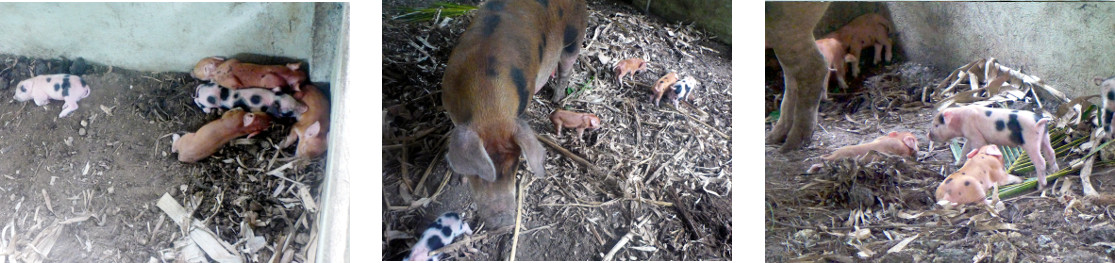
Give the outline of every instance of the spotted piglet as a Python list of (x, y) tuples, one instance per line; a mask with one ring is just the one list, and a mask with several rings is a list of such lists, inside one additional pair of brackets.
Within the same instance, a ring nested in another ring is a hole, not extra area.
[(1040, 189), (1045, 189), (1047, 161), (1052, 171), (1059, 170), (1056, 160), (1055, 152), (1051, 146), (1046, 124), (1050, 119), (1042, 118), (1033, 112), (1007, 109), (998, 109), (972, 105), (945, 109), (936, 115), (933, 119), (933, 125), (929, 133), (929, 138), (936, 142), (944, 142), (957, 137), (963, 137), (968, 140), (962, 151), (967, 153), (984, 145), (993, 144), (1004, 146), (1017, 146), (1023, 148), (1030, 157), (1038, 176)]
[(41, 106), (46, 105), (51, 99), (64, 101), (59, 117), (65, 117), (78, 108), (77, 102), (90, 94), (90, 87), (86, 84), (82, 78), (76, 75), (62, 74), (54, 74), (52, 75), (42, 75), (27, 79), (18, 83), (14, 97), (18, 101), (25, 101), (33, 99), (36, 105)]
[(212, 109), (221, 108), (225, 109), (238, 108), (243, 108), (252, 111), (261, 111), (277, 117), (293, 117), (304, 113), (307, 109), (306, 105), (300, 102), (290, 95), (265, 89), (254, 88), (248, 89), (238, 89), (234, 90), (220, 86), (214, 83), (206, 83), (198, 86), (195, 92), (194, 102), (197, 106), (207, 113), (211, 112)]
[(687, 76), (673, 84), (667, 94), (667, 98), (672, 102), (675, 108), (678, 108), (678, 100), (686, 100), (696, 87), (699, 83), (691, 76)]
[(440, 216), (425, 229), (417, 243), (413, 246), (411, 254), (404, 259), (404, 261), (438, 261), (438, 255), (430, 255), (431, 252), (451, 243), (458, 236), (462, 234), (470, 235), (473, 233), (467, 222), (464, 222), (456, 212), (449, 212)]
[(988, 190), (998, 186), (1022, 182), (1019, 177), (1007, 174), (1003, 164), (1002, 153), (996, 145), (986, 145), (970, 152), (966, 155), (968, 159), (963, 166), (944, 180), (935, 191), (935, 195), (938, 201), (946, 201), (958, 204), (969, 204), (986, 200), (986, 194)]

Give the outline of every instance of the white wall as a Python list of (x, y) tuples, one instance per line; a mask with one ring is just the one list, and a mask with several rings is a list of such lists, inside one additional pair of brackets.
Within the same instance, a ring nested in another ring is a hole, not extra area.
[(309, 60), (312, 52), (312, 22), (314, 15), (314, 3), (0, 3), (0, 10), (4, 11), (0, 21), (0, 52), (38, 58), (83, 57), (90, 62), (146, 71), (189, 71), (200, 58), (216, 55), (230, 56), (240, 53), (252, 53), (271, 56), (281, 56)]

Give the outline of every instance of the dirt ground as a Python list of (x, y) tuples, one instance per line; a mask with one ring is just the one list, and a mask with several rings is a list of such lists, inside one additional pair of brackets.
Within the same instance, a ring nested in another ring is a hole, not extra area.
[[(591, 87), (565, 104), (566, 109), (597, 114), (605, 128), (585, 132), (583, 142), (579, 142), (568, 132), (558, 139), (547, 116), (558, 106), (550, 102), (549, 87), (538, 93), (524, 115), (536, 133), (601, 168), (601, 172), (593, 172), (547, 144), (547, 178), (532, 178), (520, 170), (519, 177), (524, 196), (522, 203), (522, 228), (516, 249), (515, 260), (601, 260), (614, 246), (619, 248), (613, 259), (626, 260), (732, 260), (731, 161), (731, 83), (730, 48), (683, 24), (669, 23), (624, 4), (607, 1), (589, 1), (589, 18), (586, 42), (570, 82)], [(444, 160), (444, 136), (453, 126), (441, 106), (440, 83), (449, 54), (469, 21), (469, 16), (454, 18), (440, 27), (431, 22), (407, 23), (393, 19), (406, 6), (423, 7), (434, 1), (387, 1), (384, 5), (384, 115), (383, 180), (384, 260), (399, 260), (408, 254), (422, 228), (443, 212), (459, 211), (477, 232), (468, 241), (461, 237), (441, 258), (456, 260), (506, 260), (511, 254), (513, 235), (481, 227), (468, 185), (450, 171)], [(648, 86), (669, 70), (696, 77), (701, 83), (689, 105), (655, 107), (649, 100)], [(639, 56), (650, 61), (650, 69), (634, 77), (641, 86), (618, 86), (610, 69), (615, 60)], [(616, 246), (627, 234), (629, 242)], [(475, 6), (477, 1), (460, 1)]]
[[(1078, 174), (1066, 176), (1041, 193), (1034, 191), (1015, 198), (1004, 199), (1005, 209), (994, 215), (988, 207), (966, 206), (949, 210), (936, 205), (933, 192), (944, 177), (956, 170), (951, 154), (940, 143), (928, 152), (928, 126), (935, 111), (930, 107), (888, 107), (885, 100), (895, 101), (899, 105), (917, 101), (922, 87), (934, 85), (948, 75), (948, 71), (899, 60), (887, 66), (868, 66), (867, 74), (851, 81), (851, 91), (835, 92), (834, 102), (822, 102), (820, 122), (811, 143), (803, 149), (782, 154), (776, 145), (767, 145), (765, 198), (766, 260), (776, 262), (860, 262), (866, 260), (877, 262), (1076, 262), (1109, 262), (1114, 259), (1115, 233), (1109, 204), (1092, 203), (1083, 198)], [(838, 147), (867, 142), (890, 131), (909, 131), (918, 136), (920, 150), (916, 160), (893, 158), (871, 164), (831, 163), (817, 174), (805, 174), (808, 167), (822, 162), (819, 156), (830, 153)], [(778, 106), (782, 85), (780, 72), (767, 70), (767, 114)], [(1091, 178), (1099, 193), (1115, 192), (1115, 180), (1110, 171), (1101, 170)], [(1034, 173), (1019, 174), (1022, 178), (1033, 177)]]
[(184, 233), (155, 205), (165, 192), (191, 211), (193, 220), (200, 220), (223, 240), (243, 251), (246, 243), (240, 242), (247, 228), (265, 239), (266, 247), (243, 256), (249, 262), (265, 261), (284, 247), (298, 263), (304, 261), (316, 213), (306, 211), (297, 192), (304, 186), (316, 199), (324, 169), (324, 159), (280, 172), (291, 181), (264, 174), (288, 163), (278, 160), (293, 154), (293, 146), (281, 153), (274, 146), (288, 133), (293, 120), (276, 120), (273, 126), (253, 139), (236, 141), (235, 146), (226, 146), (211, 157), (194, 164), (180, 163), (170, 151), (170, 133), (192, 132), (207, 122), (219, 118), (219, 113), (205, 114), (193, 104), (191, 96), (199, 82), (184, 72), (142, 72), (94, 64), (81, 76), (91, 87), (91, 95), (79, 102), (80, 108), (65, 118), (58, 118), (62, 103), (54, 100), (44, 107), (12, 99), (13, 89), (18, 81), (40, 74), (65, 72), (69, 62), (0, 55), (0, 151), (0, 245), (0, 258), (35, 260), (35, 250), (45, 253), (46, 262), (172, 262), (178, 254), (175, 243)]

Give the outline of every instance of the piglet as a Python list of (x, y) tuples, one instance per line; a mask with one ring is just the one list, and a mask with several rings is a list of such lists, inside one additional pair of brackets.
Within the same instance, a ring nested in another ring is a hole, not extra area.
[(207, 113), (211, 112), (212, 109), (221, 108), (226, 109), (237, 108), (241, 108), (253, 111), (262, 111), (277, 117), (293, 117), (303, 113), (307, 110), (307, 106), (290, 95), (265, 89), (238, 89), (234, 90), (220, 86), (214, 83), (206, 83), (198, 86), (195, 92), (194, 102), (197, 106)]
[[(903, 156), (916, 156), (918, 148), (917, 138), (911, 132), (901, 132), (893, 131), (885, 135), (877, 138), (870, 142), (858, 145), (840, 147), (831, 154), (820, 157), (826, 160), (832, 160), (858, 158), (868, 155), (873, 151), (894, 155)], [(876, 155), (871, 155), (866, 161), (873, 161), (877, 159)]]
[(1106, 79), (1096, 77), (1094, 79), (1094, 83), (1101, 88), (1100, 96), (1102, 97), (1102, 111), (1100, 117), (1101, 127), (1103, 127), (1104, 133), (1103, 141), (1112, 138), (1112, 116), (1115, 115), (1115, 77)]
[(404, 259), (404, 261), (438, 261), (438, 255), (430, 255), (431, 252), (452, 243), (455, 238), (463, 234), (471, 235), (473, 233), (467, 222), (464, 222), (456, 212), (449, 212), (441, 215), (424, 230), (418, 242), (413, 245), (411, 254)]
[(33, 99), (35, 104), (39, 106), (46, 105), (51, 99), (64, 101), (59, 118), (65, 117), (80, 107), (76, 103), (90, 94), (90, 87), (86, 84), (82, 78), (76, 75), (62, 74), (55, 74), (51, 75), (41, 75), (18, 82), (14, 97), (18, 101), (25, 101)]
[(1046, 183), (1047, 161), (1052, 171), (1059, 170), (1056, 160), (1055, 152), (1051, 146), (1046, 124), (1050, 119), (1042, 118), (1033, 112), (1007, 109), (998, 109), (972, 105), (968, 106), (944, 109), (933, 118), (933, 125), (929, 133), (929, 138), (936, 142), (944, 142), (957, 137), (967, 138), (967, 142), (964, 146), (962, 152), (968, 152), (983, 145), (992, 144), (1007, 146), (1018, 146), (1024, 149), (1034, 165), (1039, 179), (1039, 189), (1044, 189)]
[(669, 92), (668, 91), (667, 98), (674, 104), (674, 108), (678, 108), (678, 100), (686, 100), (696, 87), (699, 83), (691, 76), (688, 76), (672, 85)]
[(1001, 152), (996, 145), (986, 145), (970, 152), (966, 155), (968, 159), (962, 167), (944, 180), (935, 191), (935, 195), (938, 201), (947, 201), (959, 204), (970, 204), (985, 200), (987, 191), (993, 187), (1022, 182), (1019, 177), (1007, 174), (1004, 166)]
[(557, 109), (549, 116), (559, 137), (563, 127), (568, 128), (575, 128), (577, 131), (577, 137), (580, 139), (585, 129), (596, 129), (601, 127), (600, 120), (596, 115), (589, 113), (581, 113), (559, 109)]
[[(841, 42), (837, 37), (827, 36), (823, 38), (815, 40), (816, 45), (820, 52), (822, 54), (829, 72), (827, 76), (835, 75), (838, 84), (841, 88), (846, 89), (848, 88), (845, 77), (847, 71), (846, 60), (848, 57), (846, 44)], [(827, 99), (827, 91), (822, 91), (822, 97)]]
[(615, 72), (617, 84), (618, 83), (622, 85), (622, 78), (630, 73), (632, 76), (636, 73), (644, 71), (647, 69), (647, 63), (643, 59), (637, 58), (630, 58), (617, 62), (613, 69), (614, 74)]
[(303, 90), (304, 95), (302, 99), (305, 104), (307, 109), (302, 113), (296, 117), (298, 121), (294, 124), (289, 135), (280, 143), (280, 147), (285, 148), (297, 141), (298, 143), (296, 148), (295, 157), (311, 159), (316, 158), (324, 154), (327, 148), (327, 136), (329, 131), (330, 117), (330, 102), (318, 88), (312, 85), (306, 85)]
[(678, 75), (674, 72), (670, 72), (658, 80), (653, 88), (653, 92), (652, 99), (657, 107), (662, 97), (671, 86), (678, 81)]
[(283, 88), (288, 88), (294, 91), (299, 99), (300, 86), (307, 80), (306, 73), (300, 70), (301, 63), (292, 63), (284, 65), (262, 65), (243, 63), (236, 59), (227, 59), (220, 57), (209, 57), (201, 60), (197, 63), (191, 74), (193, 77), (203, 80), (213, 81), (222, 86), (235, 89), (258, 87), (271, 89), (278, 92)]
[(180, 136), (175, 133), (172, 137), (172, 152), (177, 152), (179, 161), (193, 163), (203, 159), (213, 154), (223, 145), (236, 138), (246, 135), (250, 138), (261, 131), (267, 129), (270, 125), (270, 117), (266, 114), (259, 112), (248, 113), (240, 109), (234, 109), (223, 114), (221, 118), (208, 123), (203, 126), (195, 133), (190, 133)]

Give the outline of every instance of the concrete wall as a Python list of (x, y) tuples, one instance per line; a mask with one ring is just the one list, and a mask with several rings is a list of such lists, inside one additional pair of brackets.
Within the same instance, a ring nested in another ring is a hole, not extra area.
[(920, 62), (948, 71), (980, 58), (995, 57), (1002, 63), (1037, 76), (1073, 97), (1098, 93), (1098, 88), (1090, 81), (1095, 76), (1109, 77), (1115, 75), (1115, 40), (1115, 2), (1055, 2), (1051, 3), (1027, 2), (1002, 3), (994, 2), (926, 2), (850, 3), (837, 2), (832, 4), (826, 17), (834, 17), (829, 21), (823, 20), (817, 30), (839, 27), (835, 23), (845, 23), (860, 13), (878, 12), (893, 19), (898, 33), (895, 49), (896, 55), (901, 54), (908, 61)]
[(682, 21), (686, 23), (693, 23), (703, 29), (716, 35), (718, 40), (726, 44), (731, 44), (731, 31), (732, 24), (731, 1), (727, 0), (666, 0), (662, 1), (638, 0), (631, 0), (629, 3), (641, 10), (649, 8), (649, 11), (662, 17), (672, 21)]
[[(83, 57), (90, 62), (148, 71), (189, 71), (200, 58), (216, 55), (230, 56), (241, 53), (288, 57), (309, 61), (312, 52), (313, 22), (315, 7), (313, 3), (0, 3), (0, 8), (4, 13), (0, 20), (0, 52), (40, 58)], [(326, 77), (326, 73), (316, 73), (320, 77)]]

